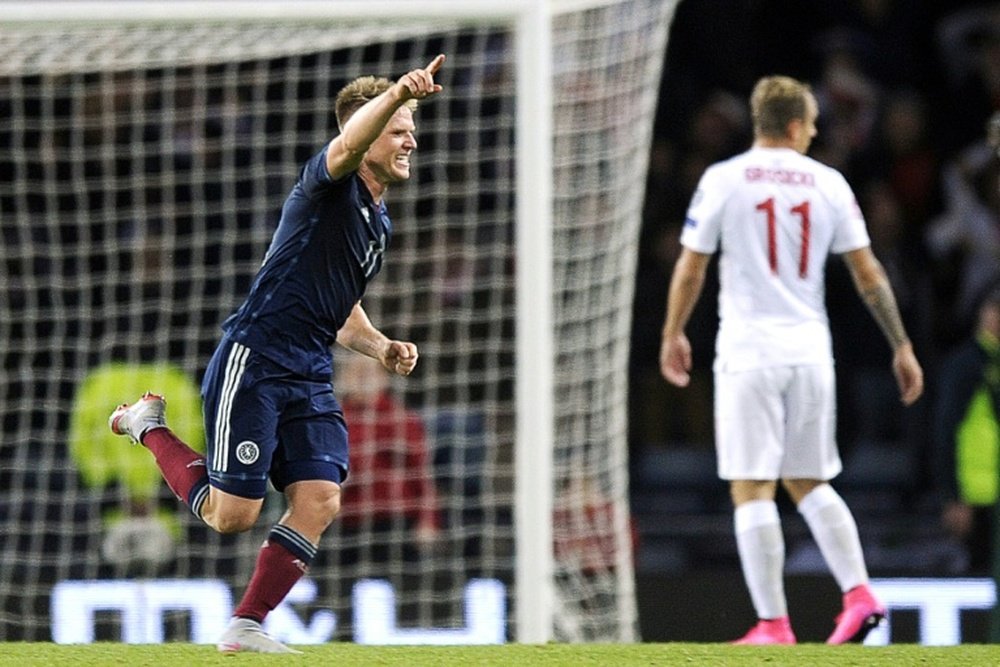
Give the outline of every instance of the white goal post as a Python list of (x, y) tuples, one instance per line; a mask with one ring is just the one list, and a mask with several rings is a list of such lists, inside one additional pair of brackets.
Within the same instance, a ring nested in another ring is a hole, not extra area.
[[(209, 99), (222, 87), (258, 104), (251, 122), (282, 127), (276, 145), (247, 138), (252, 156), (279, 155), (286, 187), (303, 138), (288, 131), (303, 115), (273, 118), (264, 95), (294, 101), (295, 91), (276, 93), (281, 76), (258, 83), (265, 70), (288, 67), (309, 90), (303, 107), (320, 106), (322, 76), (314, 76), (311, 51), (337, 53), (328, 59), (347, 75), (398, 75), (441, 41), (491, 50), (461, 75), (469, 96), (453, 103), (475, 108), (481, 94), (502, 108), (484, 122), (466, 108), (451, 115), (447, 93), (429, 104), (429, 176), (412, 189), (426, 188), (455, 210), (435, 213), (438, 203), (400, 186), (399, 234), (407, 234), (408, 214), (428, 210), (430, 242), (411, 230), (401, 244), (400, 282), (417, 281), (434, 272), (454, 258), (453, 238), (483, 237), (499, 249), (465, 248), (472, 264), (494, 268), (481, 295), (496, 316), (482, 336), (434, 339), (452, 277), (428, 281), (426, 300), (440, 311), (400, 315), (394, 304), (413, 296), (394, 287), (376, 287), (370, 312), (432, 334), (428, 361), (435, 350), (452, 353), (467, 375), (434, 366), (418, 389), (420, 406), (436, 416), (459, 404), (502, 426), (485, 427), (487, 443), (511, 442), (509, 455), (487, 453), (492, 470), (483, 483), (492, 493), (474, 513), (498, 522), (482, 531), (459, 524), (453, 531), (494, 546), (497, 554), (466, 556), (476, 573), (501, 579), (510, 559), (513, 639), (519, 642), (576, 641), (633, 641), (637, 638), (625, 442), (627, 344), (638, 227), (657, 86), (675, 0), (179, 0), (4, 2), (0, 24), (0, 89), (13, 93), (6, 150), (31, 152), (51, 109), (68, 97), (69, 117), (50, 112), (70, 151), (66, 169), (78, 190), (92, 187), (91, 162), (113, 163), (110, 144), (90, 148), (85, 133), (115, 135), (115, 146), (137, 152), (167, 145), (142, 136), (161, 113), (137, 114), (137, 122), (103, 114), (99, 125), (73, 125), (75, 109), (92, 102), (81, 89), (102, 72), (145, 70), (142, 95), (164, 100)], [(14, 622), (7, 611), (28, 599), (9, 582), (21, 575), (40, 588), (53, 583), (25, 562), (33, 558), (54, 559), (55, 578), (129, 576), (111, 563), (72, 568), (43, 546), (18, 547), (13, 539), (0, 548), (0, 639), (44, 639), (47, 629)], [(75, 386), (97, 363), (147, 360), (141, 326), (108, 342), (101, 323), (66, 324), (55, 311), (51, 349), (72, 349), (73, 362), (46, 370), (63, 385)], [(182, 179), (165, 164), (139, 186), (156, 191), (137, 211), (165, 218), (161, 249), (210, 261), (199, 246), (218, 242), (224, 256), (241, 228), (231, 227), (222, 201), (220, 229), (199, 227), (200, 210), (214, 211), (215, 198), (191, 205), (192, 235), (171, 229), (170, 214), (187, 206), (167, 191)], [(59, 208), (60, 176), (14, 154), (10, 197), (0, 202), (8, 236), (30, 238), (35, 213)], [(219, 269), (225, 293), (200, 324), (185, 320), (175, 336), (197, 338), (197, 346), (173, 340), (154, 344), (154, 356), (172, 356), (190, 376), (202, 367), (219, 319), (229, 313), (252, 263), (240, 259)], [(23, 451), (34, 442), (66, 438), (65, 423), (35, 425), (22, 397), (4, 407), (4, 440), (0, 460), (12, 476), (31, 467)], [(5, 268), (21, 311), (0, 304), (0, 322), (50, 312), (30, 268), (34, 250), (0, 249)], [(217, 277), (197, 267), (151, 297), (129, 292), (129, 307), (157, 333), (172, 325), (168, 310), (195, 307), (181, 296), (183, 279), (210, 283)], [(18, 376), (31, 356), (45, 350), (50, 337), (17, 336), (18, 341), (0, 368), (0, 391), (44, 393), (43, 404), (52, 405), (68, 390), (26, 387)], [(108, 295), (132, 274), (92, 250), (88, 257), (64, 258), (82, 271), (80, 282)], [(194, 176), (220, 176), (220, 191), (233, 192), (250, 180), (266, 192), (270, 178), (224, 153), (221, 166), (200, 164)], [(267, 233), (258, 229), (278, 195), (255, 194), (249, 211), (252, 252), (262, 249)], [(121, 222), (113, 206), (64, 215), (79, 227), (67, 235), (83, 240), (96, 215), (107, 215), (109, 227)], [(161, 37), (168, 47), (187, 26), (233, 25), (234, 35), (200, 31), (175, 49), (155, 47)], [(13, 516), (30, 502), (31, 485), (18, 482), (0, 502)], [(115, 43), (98, 39), (106, 28), (145, 31), (119, 52)], [(137, 187), (128, 175), (100, 177), (104, 194)], [(413, 612), (417, 623), (454, 614), (432, 612), (434, 593)], [(502, 505), (511, 504), (511, 554), (505, 555)], [(515, 88), (498, 93), (489, 85), (510, 80), (501, 70), (509, 58)], [(367, 46), (386, 43), (373, 58), (387, 70), (369, 73)], [(448, 194), (450, 173), (461, 173), (468, 189)], [(512, 257), (505, 259), (503, 223), (510, 213)], [(331, 131), (310, 116), (308, 142)], [(63, 481), (84, 505), (91, 496), (75, 481)], [(473, 233), (462, 227), (463, 216), (490, 221)], [(51, 531), (74, 531), (71, 518), (52, 519)], [(266, 32), (282, 26), (303, 36), (290, 41)], [(182, 577), (196, 568), (172, 564), (166, 571)], [(510, 403), (490, 383), (513, 386)], [(31, 543), (30, 527), (16, 523), (22, 543)], [(505, 290), (512, 290), (514, 304), (506, 324)], [(482, 388), (485, 399), (471, 398), (465, 383)], [(93, 28), (92, 52), (73, 49), (89, 39)], [(38, 104), (42, 120), (34, 127), (31, 105)], [(96, 338), (65, 333), (77, 325)], [(475, 330), (478, 310), (473, 309), (465, 326)], [(476, 181), (477, 169), (500, 172)], [(501, 271), (513, 265), (513, 286)], [(77, 475), (71, 464), (59, 478)], [(3, 336), (17, 324), (0, 324)], [(195, 558), (213, 556), (211, 545)], [(477, 473), (457, 468), (453, 477)], [(246, 25), (244, 45), (236, 31)], [(63, 286), (58, 278), (45, 294)], [(471, 509), (455, 505), (455, 516)], [(484, 195), (491, 203), (474, 208)]]

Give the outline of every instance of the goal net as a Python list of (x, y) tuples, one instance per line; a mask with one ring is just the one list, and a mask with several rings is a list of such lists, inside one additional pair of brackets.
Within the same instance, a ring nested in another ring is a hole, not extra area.
[[(364, 73), (396, 77), (444, 52), (443, 94), (417, 110), (417, 149), (411, 181), (392, 187), (386, 198), (396, 229), (384, 269), (363, 302), (374, 322), (391, 336), (419, 343), (419, 372), (401, 381), (355, 366), (341, 349), (335, 386), (347, 409), (353, 456), (343, 515), (330, 529), (307, 576), (269, 620), (272, 632), (293, 643), (345, 640), (383, 642), (519, 640), (524, 637), (513, 610), (532, 603), (516, 585), (515, 465), (518, 387), (534, 379), (516, 374), (518, 235), (518, 25), (494, 3), (480, 3), (484, 12), (441, 13), (462, 3), (426, 1), (378, 7), (379, 3), (314, 3), (358, 7), (358, 16), (242, 15), (243, 2), (201, 20), (142, 15), (113, 3), (65, 3), (73, 20), (53, 20), (54, 3), (7, 3), (15, 20), (0, 22), (0, 521), (0, 641), (213, 641), (247, 582), (260, 542), (285, 509), (280, 494), (269, 495), (256, 529), (233, 537), (213, 533), (182, 508), (162, 482), (148, 452), (108, 433), (108, 412), (151, 388), (167, 394), (170, 425), (195, 447), (204, 445), (198, 384), (227, 316), (239, 305), (259, 265), (298, 168), (336, 132), (331, 102), (342, 84)], [(567, 642), (636, 640), (626, 459), (626, 368), (637, 239), (651, 126), (673, 1), (658, 0), (562, 0), (551, 3), (552, 107), (551, 285), (554, 355), (551, 496), (553, 637)], [(424, 5), (424, 16), (401, 8)]]

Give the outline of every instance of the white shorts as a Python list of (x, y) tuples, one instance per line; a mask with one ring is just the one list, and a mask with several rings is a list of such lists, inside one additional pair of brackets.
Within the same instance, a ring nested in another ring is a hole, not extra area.
[(835, 441), (836, 416), (834, 368), (832, 364), (768, 368), (739, 372), (715, 371), (715, 427), (719, 477), (725, 480), (832, 479), (843, 469)]

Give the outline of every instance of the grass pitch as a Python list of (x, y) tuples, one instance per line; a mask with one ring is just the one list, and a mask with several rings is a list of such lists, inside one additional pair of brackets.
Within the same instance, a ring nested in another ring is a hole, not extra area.
[(916, 645), (896, 645), (884, 647), (846, 646), (831, 647), (820, 644), (802, 644), (790, 647), (754, 647), (704, 643), (693, 643), (569, 645), (565, 644), (484, 646), (410, 647), (361, 646), (347, 643), (302, 647), (303, 655), (220, 655), (212, 646), (175, 643), (156, 645), (131, 645), (116, 643), (99, 643), (79, 646), (44, 643), (0, 643), (0, 665), (34, 666), (69, 665), (80, 667), (118, 665), (139, 666), (181, 665), (187, 667), (218, 665), (228, 667), (264, 665), (326, 664), (341, 667), (379, 667), (383, 666), (416, 667), (639, 667), (683, 665), (798, 667), (802, 666), (851, 665), (862, 667), (904, 667), (924, 665), (971, 666), (1000, 665), (1000, 645), (966, 645), (947, 647), (927, 647)]

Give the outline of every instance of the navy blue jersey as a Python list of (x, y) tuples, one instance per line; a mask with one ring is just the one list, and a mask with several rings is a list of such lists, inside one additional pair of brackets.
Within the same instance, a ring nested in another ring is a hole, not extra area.
[(228, 336), (292, 372), (310, 379), (329, 379), (332, 373), (332, 347), (338, 331), (364, 293), (369, 282), (381, 268), (383, 254), (391, 237), (391, 223), (384, 204), (376, 204), (356, 171), (334, 182), (326, 169), (326, 147), (304, 165), (299, 178), (284, 204), (280, 220), (263, 263), (243, 304), (222, 326)]

